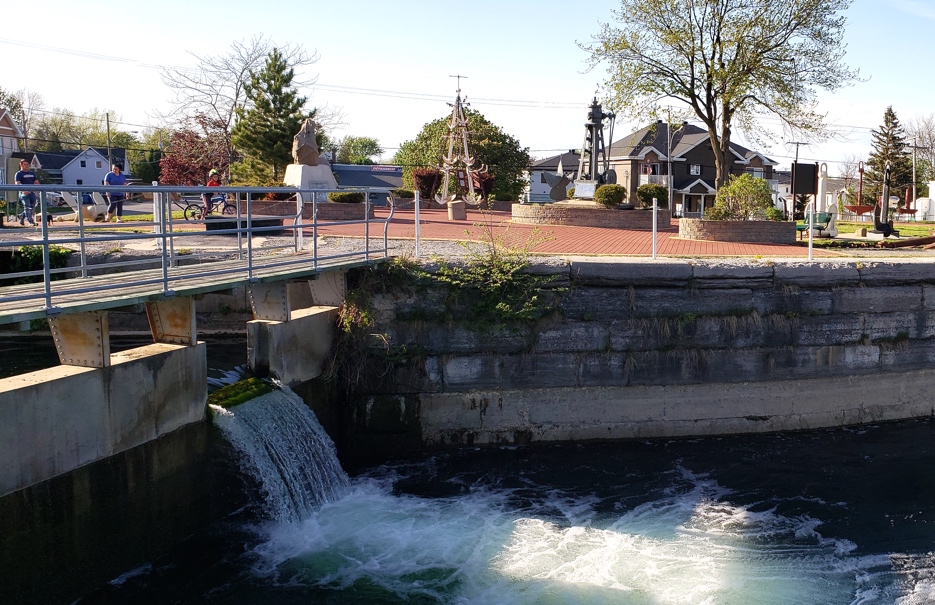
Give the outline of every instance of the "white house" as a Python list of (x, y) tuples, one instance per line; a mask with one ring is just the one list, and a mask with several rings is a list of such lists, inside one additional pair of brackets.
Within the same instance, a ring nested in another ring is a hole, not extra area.
[(550, 197), (551, 185), (547, 183), (546, 175), (556, 175), (560, 168), (562, 173), (570, 176), (569, 183), (565, 186), (566, 192), (573, 185), (580, 158), (579, 153), (570, 152), (550, 157), (533, 163), (527, 170), (528, 179), (527, 194), (530, 202), (548, 202), (552, 201)]
[(79, 153), (61, 168), (62, 184), (83, 185), (100, 185), (110, 169), (106, 155), (102, 155), (98, 150), (89, 147)]
[(7, 110), (0, 108), (0, 183), (12, 183), (16, 172), (19, 170), (19, 158), (15, 157), (13, 154), (19, 151), (18, 139), (24, 137), (21, 129)]

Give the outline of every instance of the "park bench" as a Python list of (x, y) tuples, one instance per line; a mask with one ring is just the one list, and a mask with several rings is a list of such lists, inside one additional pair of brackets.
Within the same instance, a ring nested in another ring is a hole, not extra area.
[[(820, 212), (813, 214), (811, 223), (814, 228), (815, 234), (820, 237), (822, 232), (828, 230), (832, 215), (829, 213)], [(808, 230), (810, 221), (808, 215), (806, 218), (805, 223), (796, 226), (796, 230), (799, 236), (801, 240), (804, 234)]]

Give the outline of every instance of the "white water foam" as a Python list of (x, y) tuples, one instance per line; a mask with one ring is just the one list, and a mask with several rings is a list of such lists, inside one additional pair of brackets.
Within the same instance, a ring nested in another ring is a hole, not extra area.
[(229, 409), (211, 406), (215, 424), (242, 455), (243, 469), (256, 479), (261, 487), (265, 503), (264, 508), (275, 521), (296, 523), (308, 518), (324, 503), (335, 499), (347, 491), (349, 480), (337, 459), (334, 445), (312, 412), (299, 397), (285, 387)]
[(257, 573), (285, 584), (310, 585), (339, 592), (349, 590), (360, 599), (362, 585), (379, 592), (369, 602), (380, 602), (379, 591), (401, 600), (420, 598), (432, 602), (465, 604), (575, 603), (739, 605), (764, 604), (916, 604), (932, 595), (931, 577), (899, 583), (888, 555), (854, 556), (855, 546), (847, 541), (828, 539), (819, 534), (820, 522), (807, 516), (787, 517), (771, 509), (759, 511), (729, 503), (729, 492), (708, 478), (675, 469), (672, 489), (660, 498), (615, 515), (594, 512), (595, 499), (551, 492), (541, 501), (516, 509), (512, 489), (481, 488), (457, 497), (430, 499), (392, 493), (393, 478), (356, 480), (347, 494), (317, 510), (299, 526), (270, 527), (268, 540), (255, 549)]

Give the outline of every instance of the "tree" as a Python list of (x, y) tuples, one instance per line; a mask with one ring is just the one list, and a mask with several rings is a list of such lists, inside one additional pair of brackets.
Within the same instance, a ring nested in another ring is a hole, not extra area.
[(907, 188), (912, 188), (912, 163), (903, 128), (891, 106), (884, 112), (884, 122), (880, 129), (871, 131), (872, 143), (872, 150), (869, 155), (865, 172), (865, 185), (864, 190), (870, 197), (871, 203), (875, 203), (881, 198), (884, 182), (885, 163), (890, 163), (890, 195), (899, 197), (902, 206), (902, 192)]
[(254, 160), (270, 169), (274, 183), (280, 183), (286, 167), (291, 161), (292, 142), (304, 119), (315, 115), (304, 111), (306, 98), (300, 96), (293, 84), (294, 70), (277, 49), (273, 49), (259, 72), (250, 72), (250, 81), (244, 86), (248, 108), (237, 108), (238, 120), (232, 132), (232, 143)]
[(347, 136), (334, 143), (338, 150), (337, 157), (337, 162), (344, 164), (374, 164), (373, 156), (378, 156), (382, 155), (384, 151), (377, 139), (366, 137)]
[(727, 183), (732, 157), (729, 146), (735, 123), (754, 140), (768, 133), (758, 125), (757, 118), (764, 114), (778, 117), (785, 128), (799, 136), (823, 137), (827, 132), (821, 115), (815, 113), (816, 87), (832, 91), (854, 80), (859, 74), (843, 65), (844, 48), (841, 41), (845, 20), (840, 14), (853, 0), (703, 0), (621, 0), (620, 10), (613, 12), (620, 28), (605, 24), (590, 43), (579, 45), (590, 54), (591, 68), (606, 62), (609, 76), (606, 82), (611, 105), (643, 121), (660, 100), (669, 99), (687, 105), (707, 127), (715, 161), (717, 187)]
[(907, 133), (915, 147), (917, 163), (917, 180), (923, 185), (918, 192), (919, 196), (933, 193), (928, 191), (928, 181), (935, 178), (935, 114), (931, 114), (911, 120), (907, 128)]
[[(493, 194), (496, 199), (518, 199), (525, 186), (525, 172), (530, 162), (528, 148), (520, 147), (518, 140), (503, 132), (501, 128), (491, 123), (479, 112), (466, 108), (465, 113), (468, 122), (471, 150), (477, 166), (486, 165), (495, 179)], [(438, 167), (445, 152), (450, 115), (435, 120), (425, 125), (415, 139), (403, 143), (394, 157), (393, 163), (403, 166), (403, 180), (406, 187), (414, 188), (412, 170), (418, 167)]]
[(714, 206), (705, 213), (705, 218), (712, 220), (748, 220), (760, 214), (765, 214), (772, 205), (772, 196), (769, 183), (765, 180), (746, 173), (740, 176), (732, 175), (728, 183), (717, 191)]
[(226, 175), (230, 161), (223, 123), (204, 116), (199, 116), (185, 127), (174, 131), (169, 138), (168, 145), (159, 163), (161, 183), (172, 185), (196, 186), (205, 184), (208, 172), (213, 168)]
[[(162, 71), (163, 82), (175, 93), (172, 112), (162, 118), (183, 125), (196, 116), (205, 116), (214, 123), (220, 124), (225, 137), (229, 155), (233, 154), (231, 135), (237, 116), (237, 111), (248, 109), (250, 101), (245, 91), (252, 72), (260, 70), (273, 48), (278, 51), (291, 69), (299, 69), (317, 63), (318, 57), (316, 53), (308, 54), (301, 45), (274, 45), (270, 39), (260, 35), (247, 40), (234, 41), (225, 55), (203, 56), (191, 53), (198, 63), (196, 69), (167, 68)], [(316, 120), (324, 127), (332, 127), (340, 123), (340, 114), (337, 110), (327, 109), (316, 112)], [(296, 88), (314, 85), (315, 78), (293, 81)]]

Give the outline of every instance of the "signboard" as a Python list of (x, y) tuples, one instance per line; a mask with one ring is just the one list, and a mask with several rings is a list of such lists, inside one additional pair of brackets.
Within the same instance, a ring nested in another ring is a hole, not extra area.
[(577, 198), (593, 199), (597, 184), (597, 181), (575, 181), (575, 190), (574, 197)]
[(795, 195), (813, 195), (817, 193), (818, 173), (818, 163), (811, 164), (805, 163), (793, 163), (793, 167), (792, 172), (794, 181), (792, 185), (792, 193)]

